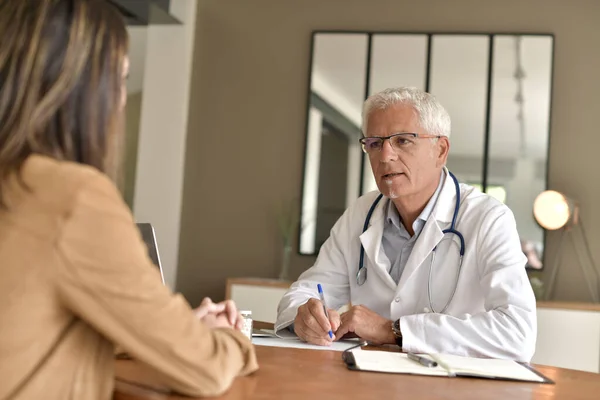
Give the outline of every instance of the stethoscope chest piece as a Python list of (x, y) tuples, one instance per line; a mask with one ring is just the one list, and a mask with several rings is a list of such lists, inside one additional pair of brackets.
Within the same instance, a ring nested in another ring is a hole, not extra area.
[(359, 286), (361, 286), (366, 282), (367, 276), (367, 268), (360, 268), (357, 273), (357, 282)]

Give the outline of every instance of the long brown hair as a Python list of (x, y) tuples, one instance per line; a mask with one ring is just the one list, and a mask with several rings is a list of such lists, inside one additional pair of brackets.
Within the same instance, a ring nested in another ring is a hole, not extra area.
[(123, 75), (123, 62), (128, 46), (128, 36), (124, 22), (118, 11), (107, 0), (0, 0), (0, 207), (5, 206), (2, 200), (3, 184), (9, 175), (20, 170), (25, 160), (32, 154), (41, 154), (57, 159), (77, 162), (93, 166), (107, 173), (115, 156), (112, 144), (121, 126), (121, 91)]

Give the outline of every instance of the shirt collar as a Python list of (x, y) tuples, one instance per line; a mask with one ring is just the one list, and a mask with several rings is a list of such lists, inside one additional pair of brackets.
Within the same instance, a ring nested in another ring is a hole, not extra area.
[(391, 200), (388, 200), (388, 204), (386, 214), (386, 219), (388, 223), (391, 223), (399, 229), (401, 228), (400, 221), (400, 217), (398, 212), (394, 204)]
[[(435, 192), (423, 210), (413, 224), (413, 231), (417, 234), (420, 229), (428, 219), (432, 212), (438, 199), (445, 180), (445, 174), (442, 169), (439, 182)], [(400, 216), (395, 206), (391, 200), (389, 200), (386, 215), (386, 221), (395, 225), (399, 229), (405, 229), (401, 224)]]

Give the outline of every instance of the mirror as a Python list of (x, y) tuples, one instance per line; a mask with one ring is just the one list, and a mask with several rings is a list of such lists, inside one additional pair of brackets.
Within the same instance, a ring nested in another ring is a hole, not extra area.
[(543, 269), (543, 248), (545, 232), (537, 223), (533, 216), (533, 204), (537, 195), (547, 189), (547, 159), (549, 142), (553, 41), (551, 36), (517, 36), (497, 35), (493, 43), (494, 55), (490, 105), (489, 149), (486, 180), (488, 194), (494, 193), (510, 207), (515, 216), (523, 250), (528, 258), (528, 267), (534, 269)]
[(451, 116), (452, 124), (452, 132), (450, 138), (450, 151), (447, 162), (448, 169), (454, 173), (460, 182), (481, 186), (483, 180), (484, 158), (484, 146), (486, 123), (486, 109), (489, 50), (489, 38), (484, 35), (433, 35), (432, 40), (431, 80), (430, 91), (435, 95)]
[(301, 214), (300, 254), (312, 254), (316, 252), (329, 235), (329, 231), (351, 201), (357, 198), (359, 192), (362, 152), (359, 144), (362, 103), (365, 97), (366, 62), (368, 45), (366, 34), (327, 34), (314, 37), (308, 114), (307, 135)]
[(514, 213), (524, 252), (528, 258), (527, 268), (542, 268), (544, 232), (533, 219), (532, 206), (535, 198), (546, 186), (553, 48), (553, 35), (507, 34), (384, 33), (362, 32), (347, 33), (313, 32), (312, 44), (311, 76), (308, 94), (306, 147), (303, 179), (299, 254), (315, 255), (329, 235), (329, 231), (348, 206), (361, 195), (377, 188), (367, 159), (361, 150), (357, 140), (361, 135), (361, 107), (366, 97), (387, 87), (413, 86), (433, 93), (448, 111), (452, 119), (451, 148), (447, 166), (461, 181), (487, 193), (508, 205)]

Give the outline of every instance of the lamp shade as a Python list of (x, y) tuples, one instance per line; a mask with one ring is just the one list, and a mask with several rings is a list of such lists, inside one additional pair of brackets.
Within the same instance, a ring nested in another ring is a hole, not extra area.
[(556, 230), (561, 228), (567, 224), (571, 219), (574, 211), (574, 207), (571, 201), (566, 196), (559, 192), (551, 190), (547, 190), (539, 194), (535, 199), (533, 208), (534, 216), (539, 225), (545, 229), (550, 230)]

